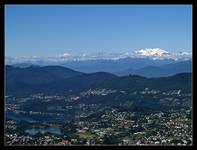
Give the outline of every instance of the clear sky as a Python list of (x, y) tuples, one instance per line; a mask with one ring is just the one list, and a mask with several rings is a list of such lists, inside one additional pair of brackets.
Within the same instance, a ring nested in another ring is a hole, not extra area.
[(125, 6), (118, 5), (114, 6), (96, 5), (92, 6), (82, 5), (20, 5), (7, 5), (5, 8), (5, 52), (6, 56), (49, 56), (58, 55), (64, 53), (79, 54), (83, 53), (104, 52), (123, 52), (142, 49), (143, 48), (160, 48), (169, 51), (192, 51), (192, 5), (129, 5)]

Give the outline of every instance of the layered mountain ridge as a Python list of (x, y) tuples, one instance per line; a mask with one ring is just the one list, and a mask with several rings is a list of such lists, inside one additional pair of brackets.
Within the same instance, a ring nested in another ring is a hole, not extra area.
[(20, 94), (18, 95), (37, 93), (41, 92), (45, 93), (54, 94), (63, 94), (69, 91), (77, 92), (93, 88), (122, 89), (129, 89), (132, 91), (146, 88), (147, 87), (161, 89), (165, 90), (166, 89), (176, 89), (189, 90), (191, 86), (191, 73), (182, 73), (167, 77), (152, 78), (148, 78), (136, 75), (132, 75), (120, 77), (110, 73), (104, 72), (87, 73), (83, 73), (69, 69), (64, 67), (56, 66), (38, 67), (36, 66), (24, 68), (15, 67), (11, 66), (6, 66), (6, 94)]

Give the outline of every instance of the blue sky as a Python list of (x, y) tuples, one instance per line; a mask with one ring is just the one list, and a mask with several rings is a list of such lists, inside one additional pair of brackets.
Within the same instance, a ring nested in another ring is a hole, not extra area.
[(5, 8), (5, 56), (51, 56), (66, 53), (77, 54), (99, 52), (123, 52), (142, 49), (143, 48), (160, 48), (169, 51), (187, 51), (191, 52), (192, 48), (192, 5), (132, 5), (122, 6), (118, 5), (114, 6), (96, 5), (92, 6), (60, 5), (7, 5)]

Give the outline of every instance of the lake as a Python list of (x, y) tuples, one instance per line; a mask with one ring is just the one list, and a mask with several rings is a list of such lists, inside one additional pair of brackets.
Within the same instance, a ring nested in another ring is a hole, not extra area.
[(25, 130), (25, 132), (31, 135), (34, 135), (40, 132), (41, 134), (45, 134), (47, 132), (54, 134), (61, 135), (62, 134), (60, 129), (58, 128), (51, 127), (47, 128), (37, 128), (29, 129)]

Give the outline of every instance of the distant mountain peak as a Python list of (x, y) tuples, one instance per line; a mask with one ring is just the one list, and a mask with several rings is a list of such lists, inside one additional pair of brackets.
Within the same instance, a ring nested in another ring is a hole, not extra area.
[(170, 53), (166, 51), (159, 48), (144, 48), (146, 49), (142, 49), (138, 51), (135, 51), (135, 53), (143, 56), (156, 56), (161, 57), (165, 55), (168, 55)]

